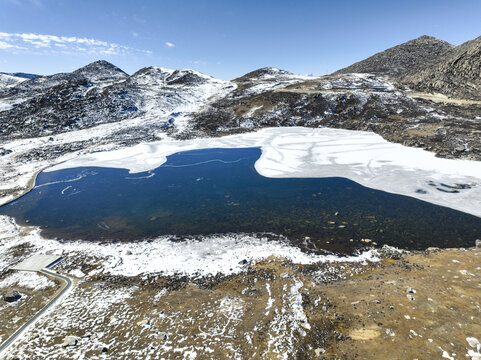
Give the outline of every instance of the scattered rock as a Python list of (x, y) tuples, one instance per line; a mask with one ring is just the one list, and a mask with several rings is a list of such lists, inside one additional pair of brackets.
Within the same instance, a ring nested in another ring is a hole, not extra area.
[(101, 346), (103, 345), (99, 346), (96, 348), (98, 352), (102, 353), (103, 354), (109, 353), (108, 352), (108, 348), (105, 346)]
[(393, 337), (395, 336), (395, 332), (390, 328), (387, 328), (385, 331), (387, 335)]
[(475, 247), (477, 248), (481, 248), (481, 240), (479, 239), (478, 238), (475, 242)]
[(8, 149), (0, 148), (0, 156), (4, 156), (9, 154), (12, 153), (12, 150)]
[(150, 325), (150, 320), (146, 319), (144, 319), (139, 321), (138, 320), (137, 325)]
[(382, 248), (378, 250), (381, 256), (387, 258), (388, 258), (395, 260), (399, 260), (402, 256), (403, 252), (404, 251), (388, 245), (383, 245), (383, 247)]
[(467, 337), (466, 340), (471, 347), (474, 347), (472, 348), (479, 346), (477, 345), (481, 345), (479, 341), (474, 337)]
[(15, 290), (8, 293), (4, 296), (4, 300), (8, 302), (15, 302), (19, 300), (22, 296), (18, 291)]
[(72, 347), (77, 345), (78, 343), (79, 338), (78, 337), (69, 335), (64, 338), (62, 345), (64, 347)]

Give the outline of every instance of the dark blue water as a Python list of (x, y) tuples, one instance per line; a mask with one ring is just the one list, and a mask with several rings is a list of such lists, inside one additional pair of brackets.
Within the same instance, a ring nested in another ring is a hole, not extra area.
[(262, 152), (256, 148), (239, 149), (210, 149), (184, 152), (169, 156), (167, 163), (152, 171), (139, 174), (129, 174), (127, 170), (103, 168), (75, 168), (40, 174), (32, 191), (14, 202), (0, 208), (0, 213), (14, 216), (19, 223), (41, 226), (43, 236), (67, 239), (129, 241), (169, 234), (184, 236), (204, 234), (240, 232), (250, 233), (267, 232), (285, 235), (294, 243), (306, 249), (317, 251), (323, 249), (346, 253), (350, 253), (356, 248), (366, 244), (359, 239), (368, 238), (380, 245), (387, 244), (409, 249), (422, 249), (430, 246), (447, 247), (471, 246), (481, 233), (481, 219), (464, 213), (411, 198), (370, 189), (343, 178), (272, 179), (259, 175), (253, 165)]

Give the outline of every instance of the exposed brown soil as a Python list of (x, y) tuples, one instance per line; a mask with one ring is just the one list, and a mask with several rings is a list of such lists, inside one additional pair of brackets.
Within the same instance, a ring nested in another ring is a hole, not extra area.
[[(188, 354), (196, 353), (196, 359), (223, 359), (231, 357), (269, 359), (287, 358), (304, 359), (417, 359), (440, 358), (444, 351), (455, 358), (464, 358), (470, 348), (466, 337), (480, 337), (481, 285), (481, 249), (449, 249), (407, 254), (396, 260), (388, 259), (363, 266), (342, 263), (324, 268), (296, 265), (280, 259), (268, 259), (251, 266), (243, 274), (194, 281), (151, 276), (130, 278), (100, 276), (81, 282), (71, 295), (29, 335), (35, 340), (20, 342), (12, 354), (12, 360), (20, 348), (22, 354), (48, 353), (76, 358), (82, 354), (89, 358), (97, 358), (105, 347), (115, 359), (168, 358), (189, 358)], [(73, 347), (61, 347), (65, 336), (78, 336), (78, 344)], [(123, 301), (114, 301), (107, 307), (99, 306), (122, 293), (130, 293)], [(7, 323), (18, 314), (4, 313), (1, 318)], [(48, 333), (41, 329), (48, 324)]]

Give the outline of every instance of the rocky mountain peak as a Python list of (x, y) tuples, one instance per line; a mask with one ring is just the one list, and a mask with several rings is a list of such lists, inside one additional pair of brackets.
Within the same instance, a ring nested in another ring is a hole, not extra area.
[(183, 85), (192, 85), (201, 84), (207, 82), (210, 78), (210, 77), (194, 70), (186, 69), (176, 70), (165, 80), (170, 85), (182, 84)]
[(407, 42), (406, 43), (425, 42), (446, 42), (435, 37), (427, 35), (423, 35), (419, 37), (411, 40)]
[(412, 69), (399, 79), (401, 82), (414, 89), (430, 92), (438, 92), (449, 96), (475, 100), (481, 100), (481, 36), (475, 39), (451, 48), (435, 61), (423, 67)]
[(56, 86), (69, 83), (74, 84), (79, 84), (88, 85), (89, 83), (108, 82), (112, 82), (124, 79), (129, 76), (123, 70), (104, 60), (100, 60), (89, 64), (70, 73), (60, 73), (52, 75), (30, 78), (20, 83), (15, 87), (17, 92), (39, 91)]
[(350, 73), (368, 73), (395, 76), (399, 76), (404, 74), (415, 68), (437, 60), (443, 54), (454, 47), (447, 42), (427, 35), (423, 35), (415, 39), (411, 40), (378, 53), (368, 58), (345, 68), (336, 71), (334, 75)]
[(78, 69), (71, 74), (79, 76), (84, 76), (90, 80), (96, 81), (115, 80), (123, 78), (129, 76), (124, 71), (112, 64), (104, 60), (100, 60), (91, 63), (85, 66)]
[(293, 74), (287, 71), (272, 67), (265, 67), (253, 71), (233, 80), (235, 82), (240, 82), (251, 81), (268, 77), (276, 76), (281, 75), (293, 75)]
[(171, 76), (174, 70), (161, 67), (149, 66), (139, 70), (129, 77), (128, 82), (130, 83), (134, 83), (138, 85), (157, 85), (165, 83), (166, 79)]

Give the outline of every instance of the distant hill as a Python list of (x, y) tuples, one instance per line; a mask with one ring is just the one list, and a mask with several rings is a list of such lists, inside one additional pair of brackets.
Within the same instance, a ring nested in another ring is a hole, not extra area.
[(17, 73), (12, 73), (11, 75), (22, 78), (29, 79), (36, 78), (40, 76), (41, 75), (27, 73), (19, 72), (15, 72)]
[(27, 73), (19, 72), (12, 73), (0, 72), (0, 75), (5, 75), (14, 77), (22, 79), (22, 80), (27, 79), (31, 79), (36, 78), (41, 76), (39, 75)]
[(14, 86), (26, 80), (27, 79), (7, 73), (0, 73), (0, 89), (8, 87)]
[(452, 49), (454, 46), (442, 40), (428, 36), (422, 36), (378, 53), (368, 58), (335, 72), (334, 75), (352, 73), (368, 73), (395, 76), (399, 76), (405, 74), (413, 69), (436, 60), (443, 54)]
[(262, 78), (276, 77), (284, 75), (288, 76), (293, 74), (287, 71), (279, 69), (272, 67), (265, 67), (250, 72), (244, 75), (233, 80), (231, 81), (238, 82), (253, 81), (258, 80)]

